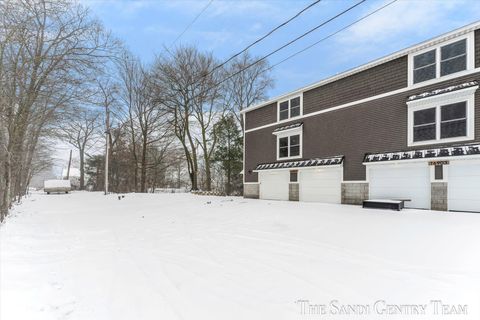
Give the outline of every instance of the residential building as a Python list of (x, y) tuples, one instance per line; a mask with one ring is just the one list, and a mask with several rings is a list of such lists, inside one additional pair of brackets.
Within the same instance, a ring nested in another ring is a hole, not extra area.
[(480, 95), (477, 82), (480, 77), (480, 21), (316, 83), (243, 110), (245, 130), (244, 141), (244, 196), (253, 198), (352, 204), (359, 204), (365, 199), (405, 199), (407, 207), (440, 210), (480, 211)]

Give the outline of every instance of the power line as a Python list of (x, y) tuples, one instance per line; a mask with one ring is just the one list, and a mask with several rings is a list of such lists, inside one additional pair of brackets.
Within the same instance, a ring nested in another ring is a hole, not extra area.
[(225, 78), (211, 86), (207, 90), (209, 90), (219, 85), (237, 75), (256, 64), (266, 59), (272, 55), (306, 36), (316, 30), (348, 12), (363, 3), (368, 0), (362, 0), (357, 3), (353, 5), (334, 16), (325, 21), (290, 41), (278, 48), (266, 55), (256, 60), (250, 64)]
[(317, 0), (315, 1), (304, 8), (296, 14), (287, 20), (268, 32), (263, 36), (253, 42), (239, 52), (233, 55), (232, 56), (222, 63), (216, 66), (210, 71), (202, 77), (205, 77), (212, 73), (212, 72), (226, 64), (236, 57), (243, 53), (256, 44), (260, 42), (272, 34), (276, 31), (289, 23), (298, 17), (303, 13), (312, 7), (317, 4), (323, 0)]
[(176, 38), (171, 44), (170, 47), (171, 47), (186, 33), (189, 29), (198, 19), (207, 9), (211, 4), (213, 1), (214, 0), (210, 0), (203, 8), (195, 17), (186, 27)]
[(261, 72), (265, 72), (274, 68), (279, 65), (296, 56), (308, 50), (318, 44), (330, 38), (343, 31), (360, 22), (374, 14), (384, 9), (389, 6), (398, 1), (399, 0), (394, 0), (382, 6), (362, 17), (358, 19), (344, 27), (329, 35), (315, 42), (301, 50), (298, 51), (292, 54), (284, 59), (269, 67)]

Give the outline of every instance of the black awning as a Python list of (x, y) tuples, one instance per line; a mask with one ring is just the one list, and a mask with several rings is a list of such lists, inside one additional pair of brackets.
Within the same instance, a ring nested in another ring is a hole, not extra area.
[(342, 154), (341, 156), (337, 156), (328, 158), (316, 158), (307, 160), (303, 160), (284, 162), (280, 162), (266, 163), (260, 164), (256, 166), (255, 170), (264, 170), (279, 169), (296, 168), (315, 167), (324, 166), (339, 165), (343, 163), (344, 157)]
[(273, 130), (274, 133), (291, 129), (303, 126), (303, 122), (298, 122), (300, 123), (296, 123), (280, 127)]
[(480, 144), (476, 143), (477, 144), (460, 145), (448, 147), (442, 147), (431, 149), (414, 150), (380, 153), (369, 153), (365, 154), (363, 163), (369, 163), (389, 161), (396, 161), (418, 159), (427, 159), (448, 157), (457, 156), (480, 155)]
[(420, 94), (414, 95), (408, 97), (408, 102), (417, 100), (425, 98), (455, 91), (465, 89), (471, 87), (477, 86), (479, 82), (475, 81), (471, 81), (469, 82), (468, 82), (457, 85), (450, 86), (446, 88), (438, 89), (426, 92)]

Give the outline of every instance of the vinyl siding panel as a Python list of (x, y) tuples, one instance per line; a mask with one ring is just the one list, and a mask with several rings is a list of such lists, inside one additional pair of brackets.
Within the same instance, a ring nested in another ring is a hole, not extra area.
[(277, 104), (276, 102), (266, 106), (249, 112), (245, 114), (245, 126), (246, 130), (272, 123), (277, 121)]
[(305, 92), (303, 93), (304, 105), (304, 114), (310, 113), (351, 102), (407, 87), (408, 83), (407, 56), (400, 58), (366, 70), (353, 75)]
[[(365, 180), (365, 167), (362, 163), (364, 154), (368, 152), (384, 152), (410, 149), (407, 146), (407, 107), (406, 103), (408, 96), (473, 80), (479, 80), (480, 73), (447, 81), (441, 83), (367, 102), (342, 109), (290, 122), (292, 123), (300, 121), (304, 122), (303, 131), (303, 155), (305, 159), (345, 154), (344, 173), (344, 180)], [(247, 182), (257, 182), (257, 175), (251, 171), (260, 163), (276, 162), (276, 140), (272, 132), (276, 128), (287, 124), (278, 125), (246, 133), (245, 138), (245, 178)], [(475, 133), (476, 141), (480, 141), (480, 90), (477, 90), (475, 98)], [(427, 145), (418, 148), (429, 148)]]

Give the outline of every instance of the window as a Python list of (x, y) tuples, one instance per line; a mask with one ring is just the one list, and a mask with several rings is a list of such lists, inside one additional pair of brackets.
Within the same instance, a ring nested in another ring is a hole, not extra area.
[(441, 108), (441, 139), (462, 136), (466, 136), (467, 130), (466, 101), (461, 102), (443, 106)]
[(419, 53), (409, 55), (409, 81), (410, 85), (427, 81), (474, 68), (473, 33), (471, 33), (459, 40), (458, 38), (446, 43), (443, 43), (435, 47), (427, 49)]
[(455, 91), (423, 99), (415, 100), (407, 103), (408, 107), (408, 146), (461, 141), (470, 140), (474, 140), (474, 120), (475, 116), (474, 103), (474, 95), (478, 85), (470, 88)]
[(439, 164), (441, 165), (435, 165), (434, 168), (434, 176), (435, 180), (443, 180), (443, 165)]
[(279, 158), (284, 158), (289, 156), (289, 137), (284, 137), (279, 139)]
[(466, 70), (467, 66), (466, 47), (466, 39), (464, 39), (442, 47), (441, 48), (441, 71), (440, 75), (442, 76), (450, 74), (464, 70)]
[(302, 105), (301, 96), (299, 96), (283, 101), (281, 101), (278, 105), (278, 120), (281, 121), (300, 116), (302, 113)]
[(298, 170), (291, 170), (290, 173), (290, 182), (298, 182)]
[[(442, 139), (463, 137), (467, 136), (467, 101), (463, 101), (457, 103), (414, 111), (413, 115), (414, 119), (413, 130), (413, 142), (428, 141)], [(440, 121), (437, 121), (437, 112), (440, 112)], [(437, 137), (437, 131), (440, 131), (440, 138)]]
[(290, 139), (290, 150), (289, 157), (298, 156), (300, 153), (300, 135), (294, 135), (289, 137)]
[(414, 129), (413, 136), (415, 142), (420, 141), (433, 140), (436, 136), (436, 108), (431, 108), (427, 109), (421, 110), (414, 112), (414, 124), (413, 131)]
[(416, 83), (432, 79), (436, 77), (436, 51), (432, 50), (425, 53), (418, 55), (414, 57), (414, 83)]
[(278, 139), (278, 158), (285, 158), (298, 157), (300, 154), (300, 136), (301, 135), (298, 134), (289, 136), (285, 137), (282, 137)]
[(284, 120), (289, 118), (289, 102), (287, 101), (280, 103), (280, 109), (279, 114), (280, 120)]

